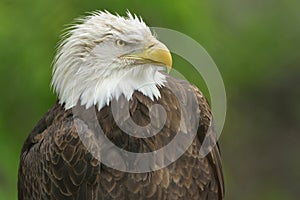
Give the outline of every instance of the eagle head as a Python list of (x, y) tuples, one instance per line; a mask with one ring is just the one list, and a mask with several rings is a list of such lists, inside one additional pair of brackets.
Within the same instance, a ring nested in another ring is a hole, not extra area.
[(160, 72), (166, 67), (170, 71), (172, 64), (172, 60), (171, 55), (167, 47), (156, 39), (142, 19), (128, 12), (126, 17), (117, 16), (105, 11), (93, 12), (90, 16), (78, 20), (79, 22), (71, 27), (64, 37), (58, 48), (54, 62), (53, 71), (52, 86), (58, 95), (60, 103), (65, 105), (66, 109), (72, 108), (79, 103), (87, 108), (96, 105), (99, 110), (110, 102), (114, 98), (118, 99), (123, 94), (129, 101), (134, 91), (138, 91), (142, 93), (153, 100), (160, 97), (159, 87), (163, 86), (165, 81), (165, 74)]

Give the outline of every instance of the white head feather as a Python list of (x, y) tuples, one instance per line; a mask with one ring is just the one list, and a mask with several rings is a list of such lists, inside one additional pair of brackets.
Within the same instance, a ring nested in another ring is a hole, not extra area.
[[(131, 60), (120, 59), (120, 55), (126, 51), (130, 51), (131, 46), (120, 48), (121, 42), (125, 41), (134, 45), (142, 47), (147, 42), (156, 40), (149, 29), (144, 22), (135, 15), (133, 17), (128, 11), (128, 17), (115, 16), (108, 12), (96, 12), (91, 15), (81, 20), (82, 23), (74, 25), (60, 45), (54, 63), (52, 85), (58, 95), (60, 104), (65, 104), (66, 109), (72, 108), (79, 102), (88, 108), (96, 104), (99, 110), (109, 103), (113, 98), (118, 99), (122, 94), (129, 100), (135, 90), (142, 92), (144, 95), (152, 99), (161, 97), (158, 87), (164, 86), (165, 76), (159, 71), (163, 68), (151, 63), (138, 66), (136, 64), (131, 66)], [(116, 43), (120, 42), (119, 47)]]

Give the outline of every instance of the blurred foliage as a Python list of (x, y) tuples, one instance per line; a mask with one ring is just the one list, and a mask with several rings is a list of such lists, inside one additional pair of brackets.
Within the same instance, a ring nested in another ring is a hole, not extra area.
[[(299, 140), (299, 116), (300, 108), (299, 104), (300, 26), (299, 1), (295, 0), (286, 1), (272, 0), (239, 0), (218, 1), (188, 0), (184, 1), (156, 0), (148, 1), (134, 0), (86, 1), (72, 0), (58, 1), (52, 0), (32, 1), (1, 0), (0, 5), (0, 78), (0, 86), (2, 93), (0, 101), (0, 199), (17, 199), (17, 174), (20, 150), (25, 139), (36, 123), (53, 104), (56, 98), (49, 86), (51, 75), (51, 64), (55, 51), (55, 47), (62, 31), (75, 18), (83, 15), (88, 11), (103, 9), (124, 15), (127, 9), (143, 17), (148, 25), (173, 29), (189, 35), (203, 45), (217, 64), (224, 79), (228, 98), (228, 117), (221, 139), (221, 145), (225, 174), (227, 199), (259, 200), (264, 199), (296, 199), (300, 194), (300, 181)], [(195, 76), (193, 71), (189, 70), (185, 61), (175, 56), (174, 67), (192, 82), (201, 87), (201, 77)]]

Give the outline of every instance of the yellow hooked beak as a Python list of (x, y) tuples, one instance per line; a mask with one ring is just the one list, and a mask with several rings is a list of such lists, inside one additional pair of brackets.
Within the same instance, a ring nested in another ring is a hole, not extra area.
[(169, 73), (172, 67), (172, 57), (168, 49), (165, 45), (160, 42), (156, 41), (155, 43), (152, 43), (147, 46), (142, 52), (139, 52), (127, 55), (122, 56), (122, 58), (135, 60), (138, 62), (136, 63), (147, 64), (153, 64), (167, 67), (167, 70)]

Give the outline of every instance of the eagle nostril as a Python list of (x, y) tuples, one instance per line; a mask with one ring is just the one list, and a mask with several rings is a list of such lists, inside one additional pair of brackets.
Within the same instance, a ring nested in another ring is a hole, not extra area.
[(152, 44), (148, 46), (148, 49), (152, 48), (152, 47), (156, 45), (154, 44)]

